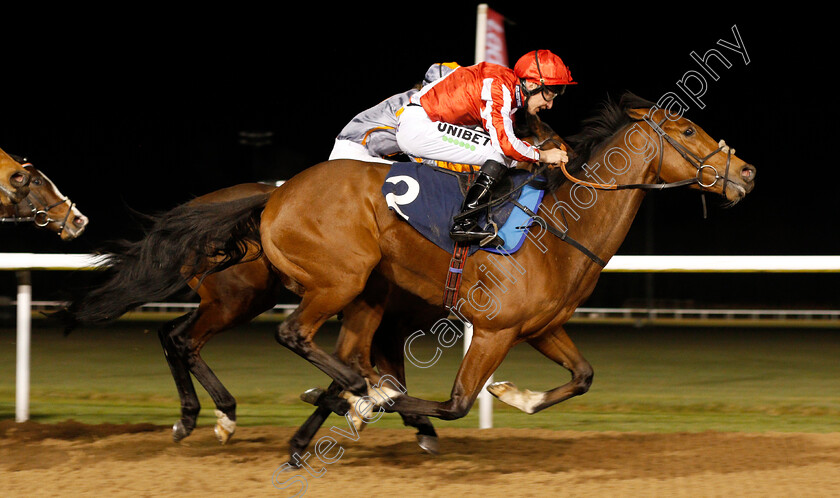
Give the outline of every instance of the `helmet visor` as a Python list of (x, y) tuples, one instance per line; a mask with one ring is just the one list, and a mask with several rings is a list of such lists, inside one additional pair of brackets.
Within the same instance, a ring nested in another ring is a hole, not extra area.
[(544, 91), (546, 90), (556, 95), (563, 95), (566, 89), (567, 85), (544, 85)]

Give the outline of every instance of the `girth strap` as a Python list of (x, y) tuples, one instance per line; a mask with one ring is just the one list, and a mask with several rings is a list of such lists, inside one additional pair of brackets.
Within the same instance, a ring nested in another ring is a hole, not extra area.
[[(456, 304), (459, 295), (463, 272), (471, 245), (455, 242), (454, 248), (447, 275), (443, 298), (443, 304), (447, 309), (451, 308)], [(468, 184), (472, 183), (477, 175), (477, 171), (471, 169), (468, 175)]]
[(459, 295), (463, 271), (469, 251), (469, 244), (465, 245), (455, 242), (455, 246), (448, 270), (443, 299), (443, 303), (445, 307), (450, 308), (455, 305)]
[[(607, 263), (583, 245), (568, 235), (568, 233), (561, 231), (547, 223), (541, 224), (540, 225), (561, 240), (569, 244), (577, 249), (601, 267), (605, 267)], [(521, 209), (533, 219), (543, 219), (527, 207), (523, 205), (513, 198), (511, 201), (517, 208)]]

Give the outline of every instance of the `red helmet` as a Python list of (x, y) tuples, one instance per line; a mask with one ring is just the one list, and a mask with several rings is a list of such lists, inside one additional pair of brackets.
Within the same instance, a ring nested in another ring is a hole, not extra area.
[[(563, 85), (578, 84), (573, 80), (569, 69), (558, 56), (547, 50), (537, 50), (528, 53), (521, 57), (515, 65), (514, 70), (516, 76), (523, 81), (530, 81), (543, 87), (547, 87), (551, 90), (557, 93), (562, 93)], [(550, 87), (561, 86), (557, 90)]]

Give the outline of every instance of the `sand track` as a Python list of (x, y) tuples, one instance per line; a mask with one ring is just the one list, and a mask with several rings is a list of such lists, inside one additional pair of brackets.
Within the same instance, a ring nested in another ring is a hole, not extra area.
[[(345, 452), (336, 462), (326, 465), (311, 456), (313, 470), (327, 469), (320, 478), (307, 477), (305, 496), (370, 496), (382, 493), (403, 497), (426, 496), (764, 496), (840, 496), (840, 434), (763, 433), (759, 434), (705, 432), (670, 434), (582, 432), (517, 429), (440, 429), (442, 456), (430, 457), (417, 448), (412, 431), (369, 427), (354, 442), (332, 433)], [(203, 496), (210, 494), (234, 496), (290, 496), (301, 487), (295, 484), (281, 491), (272, 485), (272, 475), (286, 460), (286, 442), (294, 429), (270, 427), (241, 427), (228, 446), (218, 445), (211, 428), (203, 427), (179, 445), (171, 441), (169, 428), (151, 425), (86, 425), (70, 421), (58, 424), (18, 423), (3, 420), (0, 424), (0, 479), (4, 496)], [(278, 482), (285, 482), (300, 471), (278, 474)], [(318, 438), (331, 433), (322, 430)]]

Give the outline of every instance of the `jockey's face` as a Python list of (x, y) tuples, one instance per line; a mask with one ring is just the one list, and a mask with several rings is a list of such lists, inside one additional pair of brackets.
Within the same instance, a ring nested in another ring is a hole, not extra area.
[[(557, 95), (546, 90), (547, 91), (539, 92), (529, 97), (526, 103), (526, 111), (531, 115), (535, 115), (540, 111), (544, 109), (551, 109), (553, 104), (553, 98)], [(530, 91), (537, 89), (538, 85), (529, 81), (525, 83), (525, 87)]]

